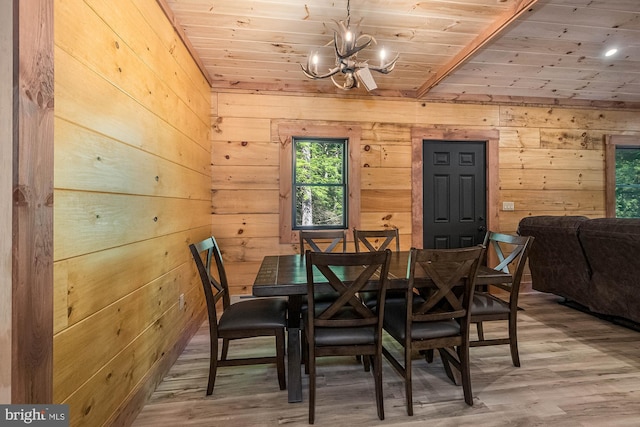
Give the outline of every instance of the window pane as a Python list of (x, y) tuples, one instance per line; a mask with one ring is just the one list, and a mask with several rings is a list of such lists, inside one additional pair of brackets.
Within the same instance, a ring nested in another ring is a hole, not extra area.
[(627, 218), (635, 218), (640, 217), (640, 147), (616, 147), (616, 217)]
[(295, 141), (295, 151), (296, 164), (295, 175), (297, 184), (343, 184), (344, 180), (344, 141), (334, 142)]
[(294, 229), (333, 228), (346, 228), (346, 161), (346, 140), (324, 139), (294, 139), (294, 163), (293, 192), (295, 196), (295, 206), (292, 206), (293, 212), (293, 221), (292, 225)]
[(344, 191), (342, 186), (296, 186), (296, 212), (295, 216), (296, 220), (295, 227), (313, 226), (332, 228), (341, 228), (345, 227), (344, 220)]

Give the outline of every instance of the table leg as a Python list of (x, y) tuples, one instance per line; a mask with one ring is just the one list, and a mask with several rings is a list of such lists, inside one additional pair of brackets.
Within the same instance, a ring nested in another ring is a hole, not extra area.
[(288, 370), (288, 399), (289, 403), (302, 402), (301, 360), (300, 323), (300, 314), (303, 295), (293, 295), (289, 297), (288, 310), (288, 339), (287, 348)]

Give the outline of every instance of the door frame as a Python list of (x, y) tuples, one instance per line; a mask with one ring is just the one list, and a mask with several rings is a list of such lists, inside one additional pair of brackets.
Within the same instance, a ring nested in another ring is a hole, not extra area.
[[(12, 199), (1, 201), (11, 205), (12, 228), (11, 305), (11, 404), (49, 404), (53, 402), (53, 256), (54, 100), (54, 0), (40, 0), (36, 1), (16, 1), (12, 2), (13, 36), (12, 44), (13, 66), (12, 84), (13, 88), (12, 131), (12, 169)], [(1, 294), (6, 295), (7, 290), (3, 288)]]
[(412, 247), (423, 248), (423, 233), (424, 229), (423, 218), (423, 139), (447, 141), (467, 141), (471, 142), (486, 141), (486, 193), (487, 229), (493, 231), (499, 231), (499, 209), (498, 205), (499, 195), (499, 130), (495, 129), (481, 130), (469, 129), (441, 129), (416, 127), (411, 129), (412, 153), (412, 164), (411, 168), (412, 190)]

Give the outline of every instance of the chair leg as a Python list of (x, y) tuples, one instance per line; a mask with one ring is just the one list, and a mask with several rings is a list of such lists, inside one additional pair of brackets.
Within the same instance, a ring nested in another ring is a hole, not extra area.
[(382, 357), (381, 353), (373, 356), (373, 373), (375, 382), (375, 386), (376, 400), (378, 416), (380, 420), (384, 420), (384, 404), (383, 395), (382, 372)]
[(440, 357), (442, 361), (445, 372), (447, 376), (455, 385), (459, 384), (453, 371), (451, 368), (451, 362), (449, 358), (451, 357), (448, 352), (444, 349), (438, 349), (439, 351)]
[(510, 349), (513, 365), (516, 367), (520, 367), (520, 362), (517, 341), (517, 324), (515, 319), (509, 320), (509, 339)]
[(433, 349), (429, 349), (429, 350), (422, 351), (421, 354), (423, 354), (427, 363), (432, 363), (434, 358), (434, 351)]
[(225, 339), (223, 338), (222, 352), (221, 355), (220, 360), (225, 360), (227, 359), (229, 344), (229, 339)]
[(369, 372), (371, 368), (371, 361), (369, 356), (365, 356), (361, 359), (363, 359), (364, 370), (365, 372)]
[(483, 341), (484, 339), (483, 324), (482, 322), (478, 322), (476, 323), (477, 329), (477, 333), (479, 341)]
[(276, 329), (275, 340), (276, 338), (276, 353), (277, 369), (278, 379), (280, 390), (286, 390), (285, 365), (284, 359), (285, 357), (285, 344), (284, 329)]
[(301, 336), (302, 334), (301, 344), (301, 348), (302, 362), (304, 365), (304, 372), (307, 376), (309, 373), (309, 360), (308, 345), (308, 341), (305, 333), (302, 329)]
[(473, 397), (471, 383), (470, 370), (469, 347), (468, 345), (462, 345), (457, 347), (458, 356), (460, 363), (460, 368), (462, 379), (462, 383), (465, 402), (470, 406), (473, 406)]
[(413, 415), (412, 392), (412, 368), (411, 351), (411, 347), (409, 343), (407, 346), (406, 344), (404, 349), (405, 355), (405, 385), (406, 403), (407, 415), (411, 416)]
[(211, 339), (210, 348), (210, 362), (208, 384), (206, 394), (207, 396), (212, 394), (214, 388), (217, 369), (218, 353), (218, 339)]
[(309, 371), (309, 424), (314, 424), (315, 416), (315, 408), (316, 386), (316, 373), (315, 354), (310, 348), (310, 353), (307, 364)]

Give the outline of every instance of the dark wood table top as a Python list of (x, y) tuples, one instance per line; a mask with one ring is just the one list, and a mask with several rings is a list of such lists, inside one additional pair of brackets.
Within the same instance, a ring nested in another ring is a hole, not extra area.
[[(305, 258), (299, 255), (279, 255), (275, 256), (265, 256), (253, 285), (253, 296), (281, 296), (306, 295), (307, 285)], [(406, 285), (407, 268), (409, 255), (409, 251), (392, 252), (389, 273), (389, 289), (404, 289)], [(482, 266), (475, 284), (490, 284), (511, 282), (511, 275)], [(352, 273), (354, 277), (357, 273), (354, 269), (350, 275), (349, 269), (344, 269), (336, 274), (343, 279), (348, 278)], [(422, 284), (427, 287), (430, 281), (426, 277)], [(421, 277), (420, 272), (416, 271), (416, 277)]]

